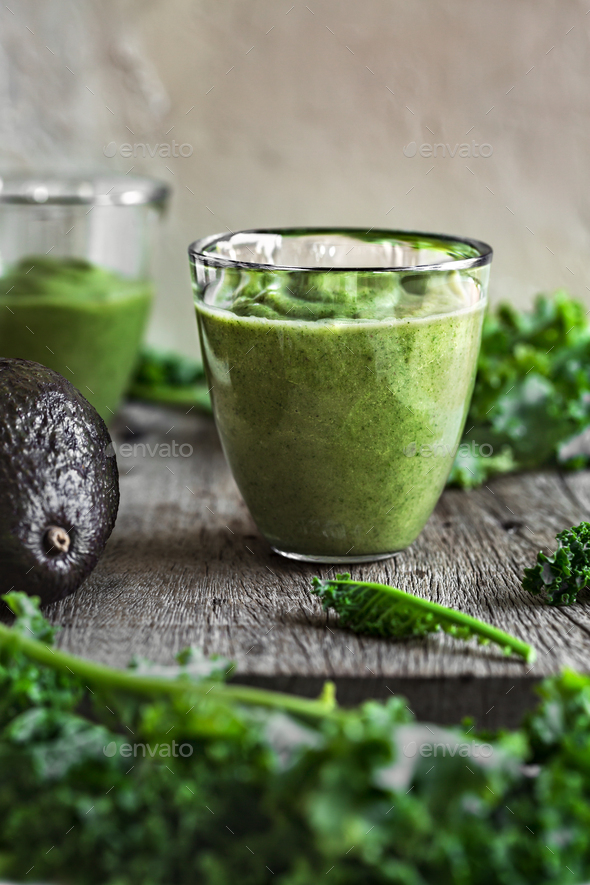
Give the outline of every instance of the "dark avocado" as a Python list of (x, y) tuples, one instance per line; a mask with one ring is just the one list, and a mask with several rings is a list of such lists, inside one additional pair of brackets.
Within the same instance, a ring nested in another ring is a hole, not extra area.
[(67, 379), (40, 364), (24, 360), (0, 358), (0, 593), (13, 589), (40, 596), (44, 603), (56, 601), (75, 591), (96, 565), (115, 523), (119, 500), (118, 471), (113, 447), (105, 423), (94, 408)]

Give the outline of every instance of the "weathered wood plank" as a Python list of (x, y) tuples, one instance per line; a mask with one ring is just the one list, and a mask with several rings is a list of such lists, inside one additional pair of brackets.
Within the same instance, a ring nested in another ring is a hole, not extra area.
[[(286, 560), (273, 553), (257, 531), (228, 471), (212, 422), (205, 417), (132, 404), (123, 411), (118, 440), (152, 447), (119, 459), (122, 500), (116, 529), (94, 574), (75, 595), (49, 608), (49, 619), (64, 626), (59, 644), (75, 653), (122, 666), (136, 653), (166, 663), (187, 644), (201, 645), (206, 653), (220, 652), (236, 661), (237, 678), (308, 694), (317, 692), (324, 678), (335, 678), (343, 702), (402, 691), (423, 718), (447, 722), (471, 712), (484, 724), (513, 723), (530, 700), (535, 680), (566, 666), (588, 671), (590, 659), (590, 607), (582, 603), (573, 609), (553, 609), (521, 590), (521, 573), (544, 544), (553, 549), (555, 532), (590, 516), (590, 473), (567, 475), (549, 472), (502, 478), (474, 491), (447, 490), (419, 540), (408, 550), (389, 561), (353, 567), (353, 576), (389, 583), (485, 619), (535, 644), (539, 659), (533, 668), (504, 657), (492, 648), (460, 643), (444, 635), (397, 643), (357, 636), (337, 629), (308, 591), (310, 576), (328, 573), (328, 566), (314, 567)], [(193, 457), (162, 457), (161, 444), (193, 445)]]

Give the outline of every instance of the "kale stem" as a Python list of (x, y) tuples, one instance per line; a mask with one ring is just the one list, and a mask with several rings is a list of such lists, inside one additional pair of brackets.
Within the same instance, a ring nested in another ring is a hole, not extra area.
[(283, 693), (241, 685), (232, 685), (214, 680), (191, 681), (182, 678), (174, 679), (134, 674), (133, 671), (120, 670), (69, 654), (17, 633), (5, 625), (0, 624), (0, 650), (11, 655), (20, 652), (30, 659), (63, 673), (73, 675), (85, 684), (90, 683), (101, 689), (119, 690), (135, 694), (150, 696), (158, 695), (181, 696), (193, 694), (204, 696), (214, 690), (215, 699), (227, 703), (239, 703), (278, 709), (302, 716), (317, 719), (329, 717), (339, 718), (344, 712), (335, 707), (333, 683), (327, 683), (319, 699), (307, 699)]
[(329, 583), (344, 586), (371, 588), (382, 593), (386, 593), (394, 598), (435, 614), (442, 621), (470, 628), (474, 633), (491, 641), (503, 647), (508, 647), (516, 654), (522, 657), (528, 663), (533, 663), (536, 657), (535, 649), (523, 641), (497, 628), (467, 614), (441, 605), (390, 586), (378, 583), (343, 579), (330, 579)]

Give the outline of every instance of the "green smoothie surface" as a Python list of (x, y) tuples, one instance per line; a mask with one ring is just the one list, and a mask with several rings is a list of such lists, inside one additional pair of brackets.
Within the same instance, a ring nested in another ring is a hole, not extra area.
[(40, 256), (32, 255), (22, 259), (0, 279), (0, 299), (5, 300), (9, 295), (11, 299), (38, 298), (47, 301), (101, 303), (118, 298), (125, 298), (145, 288), (145, 283), (127, 279), (112, 271), (98, 266), (85, 259), (74, 257), (55, 258), (50, 256)]
[(224, 270), (222, 281), (206, 296), (207, 303), (224, 308), (240, 316), (311, 321), (330, 319), (357, 320), (379, 320), (389, 318), (420, 317), (451, 312), (463, 308), (469, 302), (468, 289), (470, 284), (475, 285), (471, 279), (467, 281), (456, 271), (432, 273), (424, 272), (393, 273), (307, 272), (296, 274), (283, 271), (252, 272), (243, 270)]
[(479, 266), (481, 244), (448, 237), (375, 230), (363, 232), (344, 229), (332, 232), (319, 229), (314, 231), (288, 230), (284, 231), (244, 232), (203, 241), (199, 258), (217, 269), (214, 278), (200, 286), (200, 295), (206, 303), (241, 316), (296, 320), (380, 320), (388, 318), (421, 317), (453, 312), (479, 300), (483, 267)]

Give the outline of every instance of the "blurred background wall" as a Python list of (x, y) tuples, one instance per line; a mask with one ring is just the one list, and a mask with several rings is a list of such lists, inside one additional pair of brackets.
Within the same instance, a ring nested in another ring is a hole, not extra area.
[(45, 0), (9, 0), (0, 15), (0, 170), (85, 169), (130, 170), (162, 178), (175, 189), (164, 231), (158, 273), (160, 291), (150, 330), (151, 342), (195, 353), (196, 341), (186, 251), (188, 242), (208, 233), (253, 226), (322, 225), (395, 226), (467, 235), (489, 241), (495, 249), (491, 296), (526, 304), (536, 291), (565, 287), (590, 305), (590, 88), (590, 17), (587, 0), (427, 0), (223, 0)]

